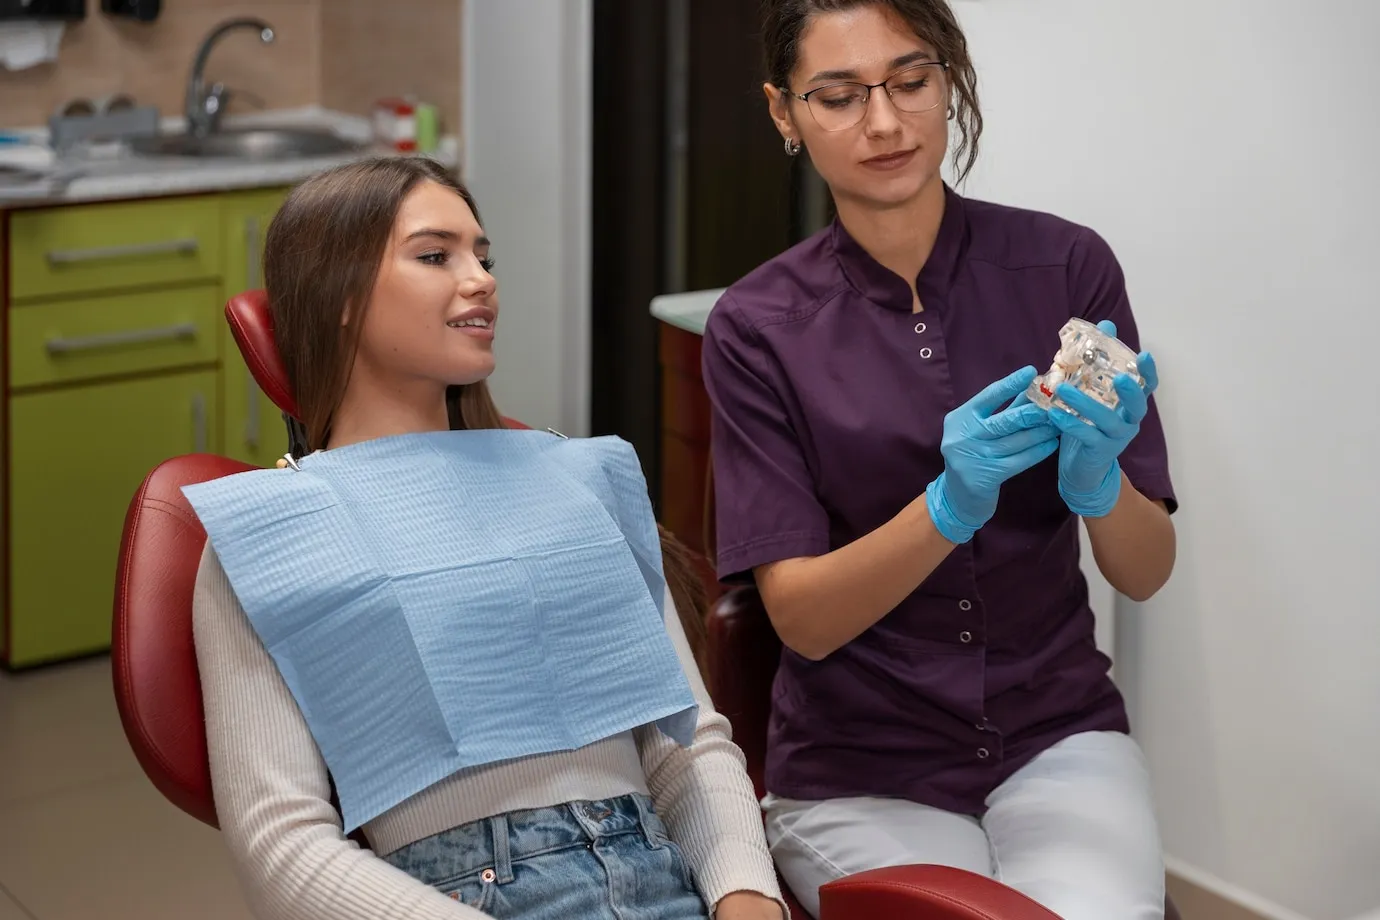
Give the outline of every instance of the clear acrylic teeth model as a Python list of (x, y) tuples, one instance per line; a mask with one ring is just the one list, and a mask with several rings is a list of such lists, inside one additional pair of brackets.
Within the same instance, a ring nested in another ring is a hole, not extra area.
[(1115, 409), (1120, 399), (1113, 386), (1114, 379), (1121, 374), (1127, 374), (1143, 386), (1144, 382), (1138, 371), (1136, 354), (1117, 338), (1105, 334), (1093, 324), (1074, 317), (1060, 331), (1060, 347), (1048, 372), (1034, 380), (1026, 392), (1029, 400), (1046, 409), (1056, 406), (1077, 416), (1074, 411), (1055, 395), (1058, 385), (1065, 382), (1107, 406)]

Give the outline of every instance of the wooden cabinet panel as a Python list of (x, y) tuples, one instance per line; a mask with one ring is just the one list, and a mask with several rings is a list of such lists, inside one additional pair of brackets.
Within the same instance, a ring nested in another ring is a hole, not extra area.
[(710, 460), (710, 407), (700, 371), (701, 336), (661, 322), (660, 339), (662, 425), (661, 442), (661, 497), (662, 523), (683, 542), (697, 552), (708, 555), (705, 537), (706, 511), (706, 489)]

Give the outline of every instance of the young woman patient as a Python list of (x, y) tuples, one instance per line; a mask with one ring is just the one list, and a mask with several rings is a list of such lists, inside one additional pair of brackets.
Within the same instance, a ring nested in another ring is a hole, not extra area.
[[(499, 312), (489, 248), (471, 195), (437, 166), (423, 159), (390, 158), (352, 164), (314, 176), (293, 192), (268, 230), (264, 269), (276, 339), (302, 416), (305, 446), (285, 469), (250, 472), (186, 490), (210, 536), (195, 586), (194, 627), (219, 823), (257, 916), (298, 920), (462, 920), (467, 917), (779, 920), (785, 915), (751, 783), (725, 718), (714, 712), (691, 651), (702, 629), (685, 552), (656, 527), (635, 457), (618, 439), (565, 439), (548, 432), (506, 431), (486, 388)], [(369, 845), (364, 850), (347, 835), (359, 828)]]

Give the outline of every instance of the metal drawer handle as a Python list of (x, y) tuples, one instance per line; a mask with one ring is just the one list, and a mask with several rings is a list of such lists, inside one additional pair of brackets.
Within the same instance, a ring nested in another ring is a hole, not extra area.
[(46, 257), (48, 262), (53, 265), (173, 253), (195, 253), (200, 247), (197, 239), (191, 238), (136, 244), (69, 250), (54, 250), (47, 253)]
[(189, 322), (170, 326), (82, 337), (50, 339), (45, 343), (49, 355), (56, 355), (129, 345), (174, 340), (195, 338), (198, 328), (196, 324)]

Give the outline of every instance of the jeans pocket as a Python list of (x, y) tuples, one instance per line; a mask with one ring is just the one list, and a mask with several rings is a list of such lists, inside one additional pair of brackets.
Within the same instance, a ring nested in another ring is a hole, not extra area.
[(492, 869), (487, 869), (482, 872), (456, 879), (437, 886), (438, 890), (449, 897), (477, 910), (484, 911), (489, 906), (497, 883)]
[(671, 871), (689, 892), (697, 892), (691, 872), (680, 845), (670, 838), (658, 820), (649, 830), (648, 847), (655, 856), (658, 863), (663, 863), (665, 869)]

